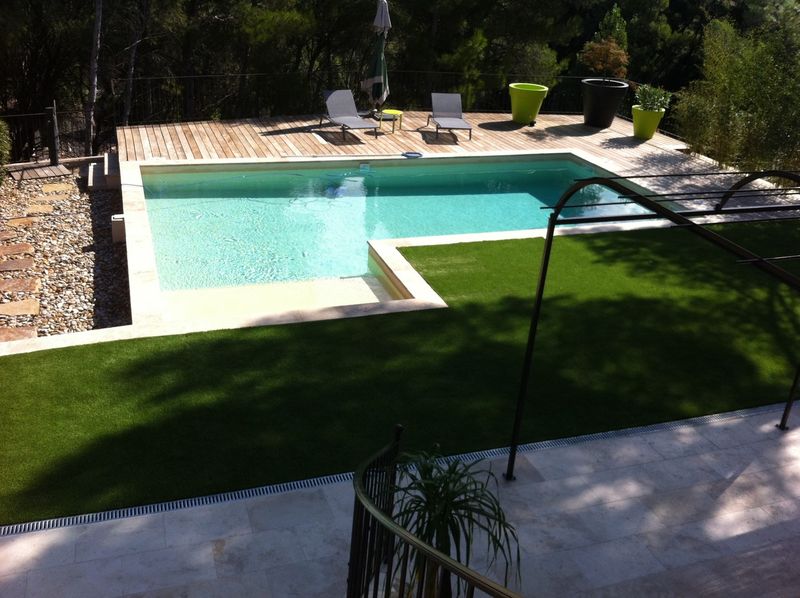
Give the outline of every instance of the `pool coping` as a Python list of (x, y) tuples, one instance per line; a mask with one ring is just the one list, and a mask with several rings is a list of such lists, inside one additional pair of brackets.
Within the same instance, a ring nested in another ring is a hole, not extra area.
[[(157, 160), (121, 163), (121, 179), (127, 243), (132, 322), (134, 326), (169, 328), (169, 323), (164, 321), (165, 303), (159, 283), (153, 241), (148, 218), (142, 176), (148, 169), (181, 172), (240, 169), (285, 168), (287, 164), (316, 168), (343, 165), (379, 163), (407, 164), (409, 159), (399, 156), (371, 156), (315, 158), (202, 160), (193, 162)], [(368, 253), (377, 270), (378, 278), (389, 282), (398, 299), (394, 301), (343, 306), (322, 305), (314, 309), (269, 312), (256, 319), (259, 323), (278, 315), (281, 322), (325, 319), (325, 311), (315, 314), (317, 310), (340, 309), (344, 318), (350, 311), (358, 315), (379, 314), (420, 309), (442, 308), (447, 306), (444, 301), (397, 251), (397, 247), (425, 244), (456, 243), (541, 236), (541, 228), (500, 233), (455, 235), (368, 241)], [(495, 158), (548, 158), (563, 159), (586, 164), (614, 177), (616, 165), (580, 150), (545, 150), (490, 152), (464, 156), (446, 154), (426, 155), (419, 159), (426, 162), (459, 163)], [(253, 325), (252, 317), (234, 318), (215, 322), (207, 318), (198, 319), (190, 328), (199, 331), (215, 328), (242, 327)]]
[[(378, 276), (390, 281), (399, 298), (390, 301), (274, 311), (256, 317), (226, 318), (224, 322), (204, 321), (165, 321), (163, 317), (164, 304), (159, 283), (142, 181), (141, 168), (179, 168), (182, 173), (195, 168), (206, 171), (210, 168), (229, 169), (233, 166), (260, 168), (270, 165), (280, 168), (290, 164), (327, 165), (393, 161), (404, 163), (409, 160), (401, 155), (380, 155), (268, 158), (243, 158), (208, 160), (162, 160), (128, 161), (120, 163), (120, 177), (125, 225), (132, 324), (123, 326), (0, 343), (0, 356), (87, 344), (199, 332), (388, 314), (447, 307), (446, 303), (400, 253), (399, 248), (416, 246), (450, 244), (545, 237), (545, 228), (512, 231), (375, 240), (368, 241), (369, 258), (379, 269)], [(539, 150), (476, 152), (467, 156), (448, 154), (424, 154), (421, 160), (453, 161), (462, 162), (466, 159), (527, 157), (576, 159), (612, 176), (624, 168), (621, 164), (577, 148)], [(640, 221), (611, 224), (587, 225), (556, 229), (556, 235), (584, 234), (669, 227), (671, 223), (663, 221)], [(628, 183), (636, 191), (647, 191), (642, 186)], [(697, 221), (722, 221), (717, 216)]]

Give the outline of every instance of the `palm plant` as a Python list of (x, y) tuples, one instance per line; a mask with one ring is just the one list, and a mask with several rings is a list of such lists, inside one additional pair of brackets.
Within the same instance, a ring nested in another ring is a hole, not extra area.
[[(520, 556), (516, 529), (507, 521), (504, 511), (491, 487), (497, 488), (497, 479), (491, 471), (480, 466), (480, 462), (467, 463), (457, 460), (444, 461), (439, 455), (422, 452), (403, 456), (398, 469), (397, 500), (394, 518), (397, 523), (434, 548), (469, 567), (480, 535), (485, 539), (489, 567), (500, 559), (504, 562), (504, 584), (508, 583), (510, 571), (515, 568), (518, 577)], [(424, 596), (439, 596), (447, 598), (453, 595), (448, 571), (442, 571), (437, 580), (435, 575), (426, 575)], [(419, 565), (417, 575), (422, 574)]]

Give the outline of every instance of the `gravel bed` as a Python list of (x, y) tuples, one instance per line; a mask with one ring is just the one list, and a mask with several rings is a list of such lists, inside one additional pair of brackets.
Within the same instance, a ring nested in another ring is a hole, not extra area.
[[(0, 327), (36, 326), (38, 336), (43, 336), (130, 324), (131, 320), (125, 244), (111, 244), (111, 214), (122, 213), (120, 191), (87, 191), (78, 177), (73, 175), (18, 182), (6, 177), (0, 190), (0, 230), (17, 231), (16, 237), (1, 244), (30, 243), (34, 249), (34, 266), (24, 271), (0, 272), (0, 278), (40, 278), (41, 290), (36, 293), (14, 293), (0, 292), (0, 303), (26, 299), (39, 299), (41, 312), (35, 316), (0, 316)], [(28, 227), (11, 228), (7, 223), (8, 219), (26, 216), (30, 205), (54, 205), (51, 213), (37, 215), (38, 221)], [(68, 183), (69, 190), (43, 193), (43, 186), (49, 183)]]

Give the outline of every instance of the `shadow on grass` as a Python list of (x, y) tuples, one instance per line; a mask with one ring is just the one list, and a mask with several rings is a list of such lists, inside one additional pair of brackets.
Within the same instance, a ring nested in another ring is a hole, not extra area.
[[(20, 470), (25, 482), (0, 500), (4, 523), (162, 501), (351, 470), (386, 439), (387, 431), (398, 421), (408, 426), (407, 448), (428, 448), (437, 441), (448, 454), (508, 445), (530, 302), (527, 298), (507, 297), (488, 304), (469, 303), (450, 310), (136, 341), (103, 347), (103, 357), (87, 358), (85, 346), (66, 358), (84, 363), (87, 372), (115, 390), (116, 411), (110, 407), (93, 430), (81, 427), (80, 408), (84, 408), (79, 389), (66, 389), (62, 408), (73, 414), (75, 428), (63, 439), (65, 414), (43, 440), (53, 457)], [(534, 361), (534, 376), (523, 429), (523, 441), (569, 436), (718, 412), (781, 400), (788, 384), (789, 364), (774, 356), (781, 375), (767, 378), (742, 343), (738, 326), (743, 319), (719, 321), (705, 317), (710, 305), (677, 305), (671, 301), (621, 297), (615, 301), (580, 301), (568, 296), (549, 297)], [(766, 331), (755, 341), (769, 344), (771, 335)], [(56, 451), (47, 442), (63, 443)]]

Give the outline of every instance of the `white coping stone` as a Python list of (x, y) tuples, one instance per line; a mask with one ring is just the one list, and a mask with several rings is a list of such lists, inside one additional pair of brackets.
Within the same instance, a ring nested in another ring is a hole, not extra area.
[[(0, 356), (57, 348), (119, 340), (215, 330), (364, 316), (448, 307), (442, 299), (396, 250), (400, 247), (545, 237), (546, 229), (370, 241), (369, 250), (376, 262), (386, 264), (387, 274), (401, 290), (405, 289), (404, 298), (391, 300), (379, 296), (379, 301), (349, 305), (324, 306), (298, 309), (275, 306), (261, 314), (227, 314), (216, 318), (202, 317), (176, 318), (174, 312), (171, 318), (165, 306), (165, 294), (160, 291), (141, 177), (141, 167), (177, 167), (182, 171), (194, 170), (225, 169), (235, 166), (245, 168), (281, 167), (287, 164), (318, 163), (334, 164), (368, 160), (392, 160), (406, 162), (394, 155), (385, 155), (348, 157), (338, 156), (310, 156), (275, 159), (242, 158), (221, 160), (194, 160), (190, 163), (178, 160), (125, 161), (120, 164), (121, 182), (126, 229), (131, 305), (133, 324), (128, 326), (6, 342), (0, 342)], [(574, 148), (559, 150), (470, 152), (469, 158), (529, 156), (534, 157), (575, 157), (613, 175), (624, 170), (623, 164)], [(661, 221), (590, 225), (556, 229), (556, 235), (566, 235), (670, 227), (671, 223)], [(452, 154), (424, 155), (425, 160), (451, 161), (464, 159)], [(722, 222), (727, 218), (712, 216), (696, 220), (700, 223)], [(629, 186), (641, 190), (646, 188), (627, 182)]]
[(75, 561), (79, 562), (124, 555), (132, 553), (166, 548), (164, 520), (164, 515), (156, 514), (113, 520), (90, 525), (81, 526), (81, 530), (75, 541)]
[(249, 534), (253, 531), (248, 518), (248, 513), (244, 503), (240, 501), (235, 501), (187, 509), (181, 509), (164, 513), (164, 523), (167, 546), (177, 546), (194, 544), (205, 541), (215, 540), (222, 537)]

